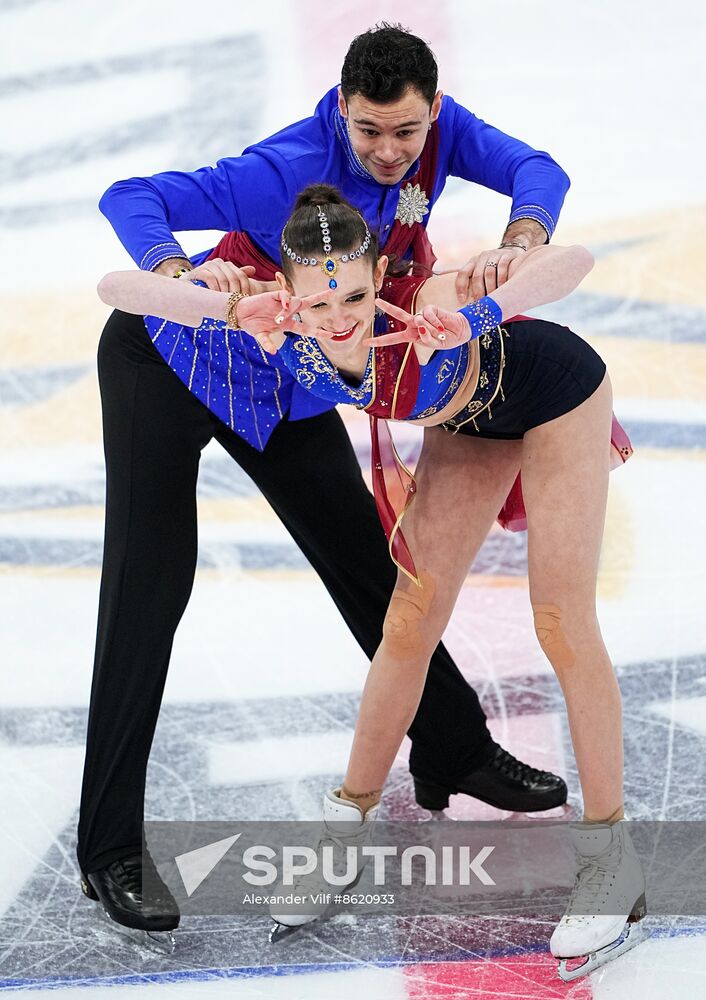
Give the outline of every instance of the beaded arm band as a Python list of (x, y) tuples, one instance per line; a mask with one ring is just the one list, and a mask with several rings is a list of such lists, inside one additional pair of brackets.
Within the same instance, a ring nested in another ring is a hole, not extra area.
[(487, 295), (476, 302), (457, 310), (468, 319), (471, 331), (471, 341), (485, 334), (489, 333), (502, 322), (502, 311), (495, 301)]

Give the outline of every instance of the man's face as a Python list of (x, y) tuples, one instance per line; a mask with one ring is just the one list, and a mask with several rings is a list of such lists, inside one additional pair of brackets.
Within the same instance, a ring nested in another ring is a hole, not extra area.
[(339, 89), (339, 108), (343, 116), (347, 118), (352, 146), (366, 168), (378, 183), (386, 185), (397, 184), (421, 153), (428, 134), (429, 126), (438, 116), (441, 106), (442, 93), (438, 91), (430, 107), (418, 91), (410, 87), (400, 99), (389, 103), (375, 103), (358, 94), (351, 96), (347, 105)]

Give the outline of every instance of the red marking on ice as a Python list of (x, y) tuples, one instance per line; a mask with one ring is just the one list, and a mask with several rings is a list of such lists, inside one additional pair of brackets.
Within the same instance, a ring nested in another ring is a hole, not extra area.
[(497, 1000), (591, 1000), (593, 993), (589, 981), (581, 980), (566, 984), (558, 979), (555, 960), (549, 953), (531, 954), (504, 958), (456, 962), (426, 963), (404, 967), (408, 1000), (475, 1000), (479, 998), (493, 998)]

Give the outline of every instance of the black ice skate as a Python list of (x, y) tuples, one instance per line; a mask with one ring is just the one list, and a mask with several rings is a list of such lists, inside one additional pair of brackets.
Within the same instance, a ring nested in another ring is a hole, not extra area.
[(163, 954), (172, 954), (175, 948), (175, 940), (172, 932), (179, 924), (180, 916), (177, 904), (167, 887), (160, 878), (149, 857), (145, 860), (151, 865), (150, 878), (150, 902), (145, 906), (143, 898), (143, 855), (139, 853), (115, 861), (101, 869), (81, 876), (81, 889), (87, 897), (100, 903), (103, 913), (112, 928), (136, 943)]
[(414, 777), (415, 797), (421, 807), (434, 812), (442, 811), (448, 807), (450, 794), (465, 794), (497, 808), (511, 812), (526, 813), (548, 810), (565, 804), (567, 799), (567, 787), (562, 778), (550, 772), (538, 770), (518, 760), (497, 744), (494, 754), (488, 762), (465, 776), (452, 780), (430, 780)]

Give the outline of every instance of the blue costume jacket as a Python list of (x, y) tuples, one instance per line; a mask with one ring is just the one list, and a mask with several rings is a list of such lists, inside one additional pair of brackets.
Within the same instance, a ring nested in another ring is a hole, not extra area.
[[(395, 220), (401, 189), (418, 168), (415, 163), (397, 185), (381, 185), (365, 170), (352, 149), (345, 122), (337, 107), (337, 88), (330, 89), (311, 116), (246, 149), (241, 156), (220, 160), (215, 167), (205, 167), (192, 173), (172, 172), (117, 182), (104, 195), (99, 205), (137, 265), (151, 271), (166, 259), (187, 256), (175, 238), (174, 231), (208, 230), (245, 231), (272, 260), (280, 260), (280, 236), (298, 193), (310, 183), (324, 181), (336, 185), (379, 233), (382, 248)], [(208, 407), (260, 451), (282, 416), (299, 419), (329, 410), (333, 404), (307, 392), (293, 380), (280, 359), (267, 357), (247, 335), (208, 322), (199, 332), (148, 317), (147, 327), (157, 348), (176, 373)], [(509, 222), (528, 217), (540, 223), (551, 237), (570, 181), (564, 172), (549, 156), (491, 127), (446, 95), (439, 118), (439, 147), (435, 183), (425, 194), (424, 225), (449, 176), (456, 176), (485, 186), (513, 198)], [(191, 258), (198, 264), (208, 256), (210, 249)]]

